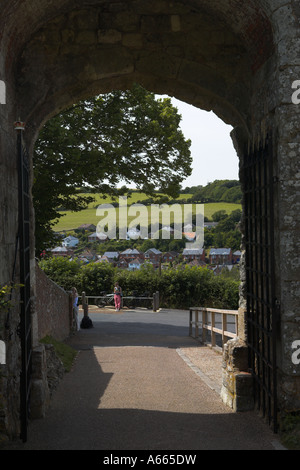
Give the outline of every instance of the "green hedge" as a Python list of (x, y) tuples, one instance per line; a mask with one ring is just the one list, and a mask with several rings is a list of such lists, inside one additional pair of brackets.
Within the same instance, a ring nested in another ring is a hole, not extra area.
[(160, 291), (160, 306), (167, 308), (181, 308), (186, 309), (192, 306), (198, 306), (229, 309), (237, 309), (239, 300), (239, 282), (214, 275), (210, 269), (203, 267), (180, 266), (164, 270), (160, 273), (149, 266), (136, 271), (130, 271), (117, 269), (106, 263), (91, 263), (87, 265), (61, 258), (54, 258), (41, 261), (40, 266), (50, 278), (65, 289), (70, 290), (72, 286), (76, 287), (79, 293), (85, 291), (87, 295), (99, 295), (103, 291), (108, 293), (113, 292), (114, 282), (118, 281), (122, 288), (124, 295), (130, 295), (134, 290), (141, 294), (147, 292), (151, 295), (156, 291)]

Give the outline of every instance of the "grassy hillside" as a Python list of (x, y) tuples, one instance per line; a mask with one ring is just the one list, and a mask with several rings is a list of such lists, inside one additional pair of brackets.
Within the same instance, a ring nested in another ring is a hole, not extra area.
[[(89, 205), (87, 209), (79, 212), (74, 212), (66, 211), (60, 213), (64, 215), (60, 219), (57, 225), (54, 226), (54, 230), (57, 231), (69, 230), (74, 229), (83, 224), (87, 223), (91, 223), (95, 225), (100, 221), (100, 217), (96, 215), (96, 210), (99, 205), (103, 204), (107, 204), (112, 202), (110, 198), (102, 199), (99, 195), (95, 195), (95, 201)], [(221, 203), (211, 203), (205, 204), (204, 215), (210, 220), (212, 220), (212, 214), (221, 210), (225, 210), (228, 215), (234, 210), (241, 208), (241, 204), (235, 204), (223, 202)], [(132, 198), (128, 198), (128, 211), (130, 207), (129, 204), (135, 203), (138, 201), (142, 201), (148, 198), (145, 194), (136, 192), (132, 194)], [(148, 218), (141, 218), (141, 223), (148, 225), (150, 222), (150, 207), (148, 207)], [(183, 194), (177, 199), (179, 204), (181, 199), (187, 199), (191, 196), (188, 194)], [(117, 223), (119, 218), (119, 208), (115, 208), (116, 213)], [(128, 217), (128, 221), (133, 220), (135, 216), (131, 217)], [(120, 223), (124, 223), (123, 218)], [(172, 221), (172, 213), (171, 215), (171, 223)]]

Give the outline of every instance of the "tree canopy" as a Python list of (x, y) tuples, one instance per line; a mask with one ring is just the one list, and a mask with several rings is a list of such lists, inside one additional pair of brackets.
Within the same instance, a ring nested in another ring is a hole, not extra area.
[(205, 186), (199, 186), (189, 187), (185, 188), (184, 193), (192, 193), (193, 195), (191, 199), (194, 202), (208, 203), (215, 202), (241, 203), (242, 196), (242, 192), (239, 180), (216, 180), (209, 183)]
[[(34, 177), (33, 194), (36, 222), (36, 239), (37, 255), (44, 249), (53, 245), (52, 229), (58, 219), (62, 216), (58, 209), (80, 211), (93, 200), (92, 192), (108, 195), (124, 194), (127, 184), (134, 183), (137, 188), (151, 196), (156, 189), (175, 198), (179, 192), (181, 182), (191, 174), (192, 160), (190, 150), (191, 141), (185, 138), (180, 128), (181, 117), (169, 98), (156, 98), (154, 94), (147, 91), (138, 85), (134, 85), (131, 90), (113, 92), (82, 101), (49, 120), (41, 131), (35, 146), (34, 159)], [(87, 188), (90, 193), (78, 194), (77, 188)], [(124, 182), (125, 187), (117, 189)]]

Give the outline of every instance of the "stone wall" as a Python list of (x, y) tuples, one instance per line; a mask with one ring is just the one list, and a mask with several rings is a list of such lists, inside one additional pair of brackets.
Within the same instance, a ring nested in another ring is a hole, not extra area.
[(36, 289), (36, 294), (34, 301), (33, 329), (37, 329), (33, 335), (35, 342), (32, 352), (31, 400), (30, 405), (30, 415), (31, 419), (37, 419), (45, 417), (50, 401), (52, 395), (64, 374), (64, 367), (60, 359), (58, 358), (52, 345), (39, 343), (41, 339), (48, 335), (59, 341), (66, 339), (70, 335), (72, 320), (72, 304), (70, 294), (65, 291), (50, 279), (47, 276), (36, 263), (34, 278)]
[(48, 278), (38, 265), (36, 267), (36, 291), (35, 310), (37, 318), (38, 328), (38, 338), (39, 340), (48, 335), (53, 337), (57, 340), (63, 340), (69, 337), (72, 319), (72, 306), (69, 293), (68, 293)]
[[(300, 364), (292, 362), (292, 344), (300, 338), (299, 196), (299, 156), (300, 148), (299, 125), (300, 106), (292, 103), (292, 82), (300, 79), (300, 13), (298, 0), (178, 0), (171, 2), (160, 0), (123, 1), (119, 0), (77, 0), (34, 0), (7, 2), (0, 0), (0, 79), (6, 83), (6, 104), (0, 107), (0, 285), (12, 281), (18, 225), (18, 198), (16, 136), (13, 122), (19, 119), (26, 122), (24, 138), (31, 157), (39, 128), (53, 115), (83, 98), (117, 89), (124, 89), (135, 82), (156, 93), (167, 94), (198, 107), (215, 113), (234, 128), (233, 134), (236, 150), (244, 148), (245, 144), (254, 145), (261, 141), (270, 128), (276, 137), (274, 157), (275, 203), (276, 286), (281, 313), (278, 343), (278, 384), (280, 407), (288, 409), (299, 408)], [(61, 339), (69, 333), (66, 295), (36, 271), (34, 257), (34, 214), (31, 210), (31, 255), (34, 341), (34, 348), (38, 348), (38, 339), (48, 333)], [(2, 415), (9, 435), (17, 435), (19, 415), (20, 341), (18, 335), (19, 311), (17, 298), (8, 323), (0, 313), (0, 340), (6, 345), (6, 365), (0, 366), (0, 432)], [(238, 350), (233, 348), (228, 353), (229, 372), (242, 383), (247, 382), (246, 375), (239, 375), (229, 356)], [(239, 319), (240, 339), (248, 340), (242, 313)], [(243, 272), (240, 311), (244, 310), (245, 277)], [(237, 151), (242, 162), (242, 151)], [(229, 386), (232, 377), (226, 379)], [(237, 384), (231, 390), (237, 392)]]
[[(72, 318), (72, 304), (70, 295), (50, 279), (46, 275), (36, 263), (34, 274), (33, 272), (36, 289), (36, 294), (32, 300), (33, 336), (34, 342), (32, 352), (31, 400), (30, 407), (30, 415), (31, 419), (44, 418), (50, 402), (51, 397), (64, 373), (64, 368), (62, 363), (55, 353), (54, 347), (50, 344), (44, 344), (38, 343), (41, 339), (48, 335), (59, 341), (66, 339), (70, 335)], [(12, 418), (8, 409), (9, 402), (3, 399), (3, 409), (1, 409), (1, 395), (0, 397), (0, 445), (2, 434), (4, 441), (7, 436), (7, 416), (11, 420)], [(0, 390), (7, 388), (8, 367), (2, 365), (2, 371), (0, 368)], [(16, 416), (14, 429), (18, 428), (18, 416)]]
[(253, 410), (254, 406), (253, 395), (253, 383), (251, 374), (247, 372), (248, 366), (248, 351), (244, 342), (238, 338), (229, 341), (224, 345), (222, 371), (222, 383), (221, 396), (225, 404), (236, 411), (246, 411)]
[(278, 84), (277, 105), (275, 110), (276, 126), (278, 130), (278, 145), (275, 165), (277, 188), (275, 196), (275, 202), (277, 210), (277, 219), (275, 223), (276, 263), (276, 281), (277, 297), (280, 313), (279, 333), (277, 348), (278, 376), (278, 397), (281, 411), (300, 410), (300, 364), (293, 362), (292, 358), (294, 341), (300, 340), (300, 246), (299, 242), (300, 222), (300, 174), (299, 170), (300, 138), (299, 131), (300, 105), (293, 102), (292, 97), (293, 92), (292, 85), (294, 81), (300, 79), (299, 59), (300, 49), (300, 20), (299, 1), (282, 2), (275, 13), (274, 20), (276, 26), (274, 30), (278, 51), (277, 63), (278, 77)]
[(45, 417), (52, 395), (56, 389), (61, 379), (63, 378), (65, 371), (63, 364), (56, 354), (53, 345), (49, 344), (40, 344), (38, 347), (34, 348), (32, 357), (33, 363), (33, 371), (31, 381), (30, 419), (39, 419)]

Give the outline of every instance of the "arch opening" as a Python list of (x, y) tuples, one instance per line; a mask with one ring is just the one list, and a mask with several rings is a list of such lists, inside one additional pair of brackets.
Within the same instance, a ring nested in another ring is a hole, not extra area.
[[(232, 137), (239, 157), (244, 165), (244, 146), (249, 143), (249, 148), (262, 148), (268, 129), (281, 122), (282, 116), (275, 112), (281, 104), (279, 95), (271, 92), (272, 85), (282, 71), (278, 68), (280, 51), (274, 51), (272, 24), (276, 33), (278, 10), (275, 15), (270, 1), (251, 0), (245, 4), (239, 0), (210, 1), (204, 0), (168, 3), (154, 0), (150, 2), (95, 2), (81, 1), (76, 3), (76, 9), (73, 2), (42, 1), (35, 10), (34, 20), (30, 21), (32, 5), (31, 1), (5, 5), (6, 24), (3, 29), (1, 47), (5, 47), (5, 56), (1, 57), (1, 64), (5, 64), (5, 79), (7, 86), (7, 103), (13, 96), (13, 103), (9, 108), (10, 118), (20, 117), (28, 125), (24, 136), (31, 155), (40, 128), (52, 116), (81, 99), (115, 89), (126, 90), (134, 83), (139, 83), (145, 88), (158, 94), (166, 94), (204, 110), (212, 111), (226, 123), (233, 127)], [(276, 273), (280, 287), (287, 292), (283, 279), (291, 277), (278, 268)], [(275, 238), (278, 247), (285, 228), (276, 221), (281, 231)], [(9, 13), (16, 4), (19, 8), (15, 16)], [(11, 165), (7, 150), (5, 157), (7, 166)], [(274, 154), (274, 172), (278, 171), (276, 158)], [(245, 188), (244, 175), (242, 183)]]
[[(51, 117), (79, 100), (116, 89), (123, 90), (130, 88), (134, 82), (155, 93), (168, 95), (207, 111), (212, 111), (227, 124), (233, 127), (234, 146), (241, 157), (241, 149), (253, 133), (253, 124), (257, 110), (257, 102), (253, 102), (253, 91), (261, 66), (272, 56), (269, 23), (261, 10), (257, 17), (256, 2), (250, 2), (250, 7), (237, 18), (227, 1), (224, 8), (201, 1), (201, 7), (178, 4), (173, 8), (158, 5), (154, 15), (144, 4), (140, 11), (133, 11), (129, 5), (124, 6), (114, 15), (111, 5), (105, 4), (100, 7), (82, 8), (56, 15), (33, 33), (20, 52), (17, 67), (18, 108), (22, 117), (27, 123), (26, 141), (31, 153), (40, 128)], [(250, 18), (258, 22), (245, 30), (245, 24)], [(243, 288), (240, 304), (244, 305)], [(255, 42), (258, 37), (262, 39), (259, 46)], [(266, 35), (258, 34), (264, 28)]]

